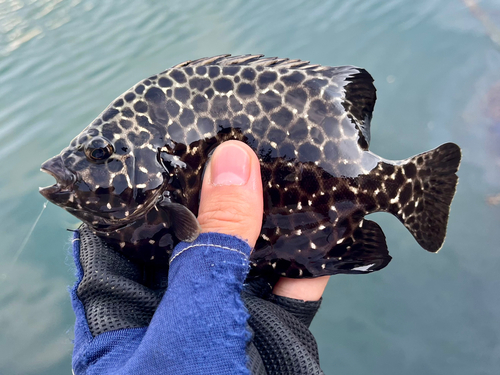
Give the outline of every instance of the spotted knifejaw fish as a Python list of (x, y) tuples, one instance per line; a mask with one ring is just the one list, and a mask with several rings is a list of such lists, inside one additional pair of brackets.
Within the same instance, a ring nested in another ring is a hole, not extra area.
[(461, 152), (456, 144), (446, 143), (433, 150), (399, 161), (386, 160), (369, 151), (370, 123), (376, 98), (372, 77), (366, 70), (352, 66), (330, 67), (310, 64), (305, 61), (248, 55), (240, 56), (221, 55), (182, 63), (140, 82), (115, 100), (58, 155), (45, 162), (41, 169), (55, 177), (56, 185), (39, 189), (42, 195), (86, 223), (95, 234), (129, 257), (141, 262), (167, 262), (173, 248), (180, 240), (192, 241), (200, 234), (197, 216), (203, 168), (212, 150), (226, 140), (240, 140), (252, 147), (260, 160), (264, 193), (264, 213), (262, 231), (251, 257), (252, 275), (274, 274), (297, 278), (346, 273), (368, 273), (385, 267), (390, 260), (384, 234), (377, 223), (363, 218), (368, 214), (381, 211), (393, 214), (403, 223), (422, 247), (436, 253), (444, 243), (450, 205), (456, 189)]

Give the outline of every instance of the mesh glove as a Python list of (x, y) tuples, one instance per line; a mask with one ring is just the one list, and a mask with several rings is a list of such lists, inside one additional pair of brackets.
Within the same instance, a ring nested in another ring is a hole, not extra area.
[[(76, 316), (73, 367), (75, 374), (129, 374), (174, 373), (161, 371), (174, 359), (174, 351), (179, 351), (184, 357), (184, 350), (164, 336), (176, 330), (175, 336), (188, 334), (175, 327), (164, 328), (163, 324), (180, 324), (167, 312), (169, 305), (157, 310), (165, 295), (167, 269), (146, 269), (132, 262), (110, 248), (90, 231), (87, 226), (83, 225), (73, 236), (73, 254), (77, 270), (77, 281), (71, 292), (73, 308)], [(226, 327), (232, 337), (237, 336), (247, 355), (231, 356), (234, 361), (242, 365), (236, 373), (245, 373), (245, 365), (251, 374), (321, 374), (316, 343), (308, 328), (321, 302), (308, 302), (272, 295), (272, 283), (259, 278), (246, 284), (240, 294), (246, 307), (236, 304), (232, 306), (241, 317), (241, 321), (231, 327), (231, 321)], [(201, 332), (198, 337), (192, 337), (193, 343), (206, 354), (211, 348), (223, 345), (212, 337), (204, 337)], [(195, 303), (187, 288), (175, 294)], [(233, 254), (222, 253), (223, 261), (231, 261), (225, 257)], [(204, 323), (202, 317), (195, 316), (199, 321), (198, 327)], [(241, 267), (243, 281), (247, 265)], [(244, 242), (233, 238), (240, 247)], [(200, 373), (209, 373), (205, 366)], [(157, 340), (144, 340), (148, 336)], [(221, 356), (217, 348), (215, 356)], [(156, 311), (155, 321), (150, 324)], [(221, 237), (226, 241), (230, 236)]]
[(248, 258), (251, 249), (246, 242), (232, 236), (214, 233), (202, 233), (194, 243), (180, 243), (174, 250), (168, 274), (168, 288), (152, 288), (143, 282), (158, 279), (147, 274), (152, 270), (145, 270), (112, 250), (93, 234), (85, 225), (74, 236), (74, 256), (77, 268), (77, 282), (72, 291), (72, 303), (76, 315), (73, 369), (76, 374), (248, 374), (246, 349), (252, 335), (247, 328), (248, 313), (241, 299), (241, 292), (248, 269)]

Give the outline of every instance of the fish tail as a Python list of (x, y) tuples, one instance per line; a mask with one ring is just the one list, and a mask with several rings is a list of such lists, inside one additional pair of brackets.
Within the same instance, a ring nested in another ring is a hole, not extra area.
[(393, 213), (406, 227), (412, 234), (418, 243), (427, 251), (436, 252), (442, 247), (446, 234), (446, 230), (451, 203), (455, 193), (458, 180), (457, 172), (461, 158), (461, 150), (455, 143), (446, 143), (432, 150), (415, 156), (407, 160), (396, 169), (395, 175), (397, 180), (398, 174), (404, 176), (404, 181), (398, 190), (397, 199), (392, 199), (389, 208), (389, 212)]

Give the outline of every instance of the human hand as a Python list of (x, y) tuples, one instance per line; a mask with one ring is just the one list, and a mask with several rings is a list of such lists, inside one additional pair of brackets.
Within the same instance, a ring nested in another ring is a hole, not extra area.
[[(218, 147), (214, 152), (208, 166), (206, 167), (201, 197), (198, 220), (202, 228), (202, 232), (215, 232), (228, 234), (242, 238), (253, 248), (260, 233), (262, 221), (263, 207), (262, 186), (259, 161), (254, 151), (244, 143), (236, 141), (227, 141)], [(281, 277), (274, 287), (273, 293), (279, 296), (308, 301), (316, 301), (320, 299), (329, 280), (329, 275), (311, 279), (294, 279)]]

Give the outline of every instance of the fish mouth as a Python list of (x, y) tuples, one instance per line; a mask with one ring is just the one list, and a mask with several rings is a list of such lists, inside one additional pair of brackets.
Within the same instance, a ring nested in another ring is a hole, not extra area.
[(76, 180), (76, 175), (65, 167), (61, 157), (58, 155), (42, 164), (40, 170), (52, 176), (56, 179), (56, 183), (53, 185), (39, 188), (39, 192), (47, 199), (55, 203), (59, 203), (61, 201), (62, 195), (69, 199), (68, 194), (72, 194), (73, 185)]

